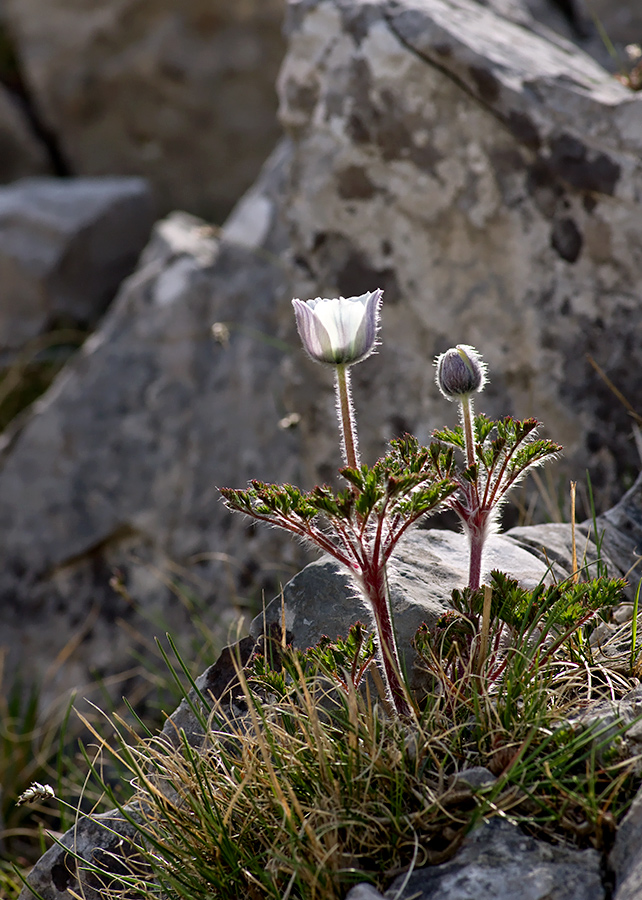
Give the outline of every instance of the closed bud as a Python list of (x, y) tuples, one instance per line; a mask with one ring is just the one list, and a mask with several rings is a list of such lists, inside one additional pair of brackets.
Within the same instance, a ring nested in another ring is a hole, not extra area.
[(473, 393), (482, 390), (486, 382), (486, 365), (473, 347), (468, 345), (459, 345), (438, 356), (435, 362), (437, 367), (436, 382), (441, 392), (445, 398), (452, 401), (468, 396)]
[(304, 347), (309, 356), (316, 361), (333, 365), (351, 365), (361, 361), (371, 355), (377, 345), (377, 337), (383, 291), (378, 289), (357, 297), (319, 298), (304, 301), (297, 299), (292, 300), (295, 313), (298, 331)]

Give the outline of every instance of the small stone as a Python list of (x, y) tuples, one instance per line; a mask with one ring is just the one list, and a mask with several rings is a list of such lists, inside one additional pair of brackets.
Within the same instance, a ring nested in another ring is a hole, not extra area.
[(384, 900), (384, 896), (370, 884), (362, 883), (354, 886), (347, 894), (345, 900)]
[(417, 870), (409, 876), (399, 876), (384, 894), (390, 900), (474, 900), (490, 897), (496, 900), (605, 900), (605, 892), (601, 881), (600, 856), (595, 850), (578, 851), (548, 844), (526, 835), (516, 826), (498, 818), (483, 824), (474, 830), (464, 841), (460, 850), (454, 858), (443, 864)]
[(632, 620), (633, 617), (634, 605), (627, 603), (623, 603), (613, 611), (613, 618), (617, 624), (623, 624)]
[(493, 784), (497, 781), (497, 777), (484, 767), (480, 766), (476, 766), (467, 769), (463, 769), (453, 775), (451, 781), (454, 786), (462, 783), (469, 786), (474, 789)]

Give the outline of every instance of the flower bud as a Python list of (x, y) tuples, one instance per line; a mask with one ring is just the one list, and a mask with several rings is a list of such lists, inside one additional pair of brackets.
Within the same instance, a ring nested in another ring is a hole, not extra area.
[(435, 362), (437, 367), (436, 382), (441, 392), (445, 398), (452, 401), (482, 390), (486, 382), (486, 365), (473, 347), (468, 345), (459, 345), (438, 356)]
[(305, 350), (311, 358), (319, 362), (334, 365), (352, 365), (370, 356), (376, 347), (383, 291), (379, 289), (357, 297), (328, 299), (318, 297), (304, 302), (298, 299), (292, 300), (298, 331)]

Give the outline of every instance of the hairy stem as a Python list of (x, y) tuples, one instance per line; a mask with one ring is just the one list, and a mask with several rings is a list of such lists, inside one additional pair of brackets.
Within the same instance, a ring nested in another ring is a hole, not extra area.
[(472, 466), (475, 462), (475, 449), (473, 437), (472, 422), (472, 402), (469, 395), (461, 397), (461, 409), (466, 451), (467, 465)]
[(478, 590), (481, 582), (481, 564), (482, 552), (484, 548), (484, 529), (472, 528), (469, 533), (470, 547), (470, 561), (468, 569), (468, 585), (472, 592)]
[(345, 365), (336, 365), (335, 370), (335, 385), (337, 410), (342, 440), (342, 448), (345, 465), (351, 468), (359, 468), (360, 464), (355, 418), (351, 395), (350, 378), (349, 368)]
[(364, 589), (373, 611), (376, 625), (378, 642), (382, 665), (382, 675), (396, 712), (401, 717), (407, 717), (412, 714), (402, 679), (399, 657), (390, 609), (386, 579), (385, 567), (375, 563), (362, 573)]

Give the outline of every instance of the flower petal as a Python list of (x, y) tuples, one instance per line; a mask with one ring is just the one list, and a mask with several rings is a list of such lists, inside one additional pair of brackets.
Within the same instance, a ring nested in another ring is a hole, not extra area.
[(377, 345), (377, 337), (379, 325), (380, 311), (383, 296), (383, 292), (380, 288), (373, 292), (363, 295), (363, 298), (356, 298), (360, 300), (365, 299), (365, 303), (366, 307), (359, 330), (354, 342), (354, 346), (362, 348), (362, 352), (359, 358), (360, 361), (373, 353)]
[(329, 334), (314, 312), (313, 301), (304, 302), (298, 299), (293, 299), (292, 303), (294, 308), (298, 332), (305, 350), (314, 359), (321, 362), (332, 362), (332, 345)]
[(319, 297), (303, 302), (297, 299), (293, 300), (298, 329), (305, 349), (313, 359), (325, 363), (351, 365), (364, 359), (372, 353), (375, 347), (379, 323), (379, 311), (383, 292), (378, 289), (356, 297), (323, 298)]

